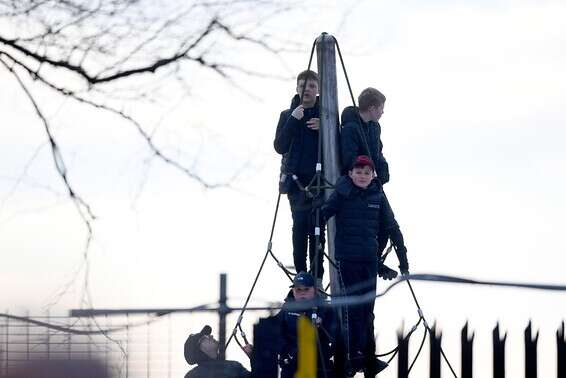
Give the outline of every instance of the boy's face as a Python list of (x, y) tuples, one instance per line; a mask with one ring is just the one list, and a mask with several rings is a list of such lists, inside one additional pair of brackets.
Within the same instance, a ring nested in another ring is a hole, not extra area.
[(352, 180), (355, 186), (360, 188), (365, 189), (369, 186), (373, 177), (373, 170), (370, 166), (366, 166), (360, 167), (355, 167), (349, 171), (349, 176)]
[(371, 119), (372, 120), (376, 122), (378, 122), (380, 119), (384, 111), (384, 104), (380, 104), (382, 105), (376, 106), (374, 105), (370, 106), (369, 111), (370, 111)]
[(209, 357), (213, 359), (216, 359), (218, 355), (218, 349), (219, 345), (218, 341), (216, 341), (212, 335), (204, 335), (199, 341), (199, 347), (201, 351)]
[(292, 288), (294, 298), (298, 301), (305, 300), (311, 300), (315, 298), (315, 296), (316, 292), (314, 287), (301, 286), (297, 286)]
[[(318, 94), (318, 85), (317, 81), (313, 80), (307, 80), (306, 88), (305, 86), (302, 101), (302, 105), (305, 107), (313, 107), (316, 102), (316, 97)], [(303, 92), (303, 88), (305, 85), (305, 80), (299, 80), (297, 83), (297, 94), (301, 95)]]

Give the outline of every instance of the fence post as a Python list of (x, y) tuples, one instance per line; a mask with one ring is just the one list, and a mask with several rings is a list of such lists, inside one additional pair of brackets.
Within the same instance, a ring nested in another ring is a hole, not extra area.
[[(51, 337), (50, 330), (49, 328), (46, 328), (46, 336), (47, 360), (50, 360), (51, 355), (50, 357), (51, 342), (50, 337)], [(46, 311), (46, 319), (47, 323), (51, 323), (50, 311), (48, 308)]]
[[(92, 358), (92, 340), (90, 336), (91, 335), (87, 336), (87, 359), (90, 361)], [(90, 329), (90, 323), (88, 327), (87, 329)]]
[(408, 358), (409, 338), (405, 338), (403, 335), (404, 331), (402, 329), (397, 332), (398, 346), (398, 378), (408, 378)]
[(469, 336), (468, 329), (468, 323), (467, 321), (461, 332), (461, 378), (473, 378), (473, 348), (474, 332)]
[(130, 335), (130, 324), (129, 315), (127, 312), (126, 317), (126, 344), (125, 349), (126, 353), (125, 357), (126, 361), (125, 362), (126, 374), (126, 378), (129, 378), (129, 355), (130, 351), (129, 347)]
[[(68, 332), (67, 335), (67, 359), (70, 360), (72, 359), (72, 335), (74, 335), (70, 332)], [(67, 320), (66, 324), (68, 328), (72, 328), (72, 322), (70, 316)], [(29, 345), (29, 340), (28, 343)]]
[[(107, 336), (105, 333), (104, 338), (105, 342), (104, 351), (104, 361), (105, 369), (108, 369), (109, 361), (109, 355), (108, 357), (110, 347), (108, 334)], [(109, 323), (109, 319), (108, 314), (104, 315), (106, 329), (110, 329)]]
[(441, 378), (441, 344), (442, 334), (441, 332), (437, 332), (436, 323), (435, 323), (430, 330), (430, 373), (430, 378)]
[(167, 315), (168, 321), (168, 362), (167, 360), (168, 366), (168, 378), (171, 378), (172, 360), (172, 333), (173, 335), (172, 326), (172, 316), (173, 315), (169, 314)]
[[(26, 361), (30, 361), (30, 323), (28, 322), (26, 322)], [(26, 316), (29, 320), (30, 317), (30, 313), (29, 310), (26, 310)]]
[[(146, 370), (147, 368), (146, 377), (150, 378), (151, 374), (151, 351), (150, 326), (150, 322), (146, 323), (146, 343), (147, 341), (146, 350)], [(146, 316), (148, 315), (150, 314), (146, 314)]]
[[(9, 322), (9, 318), (7, 315), (5, 322), (5, 348), (4, 346), (5, 357), (4, 362), (5, 360), (5, 375), (7, 376), (9, 372)], [(9, 315), (9, 313), (7, 309), (5, 314)]]
[(539, 333), (537, 332), (533, 339), (532, 328), (532, 323), (530, 320), (524, 333), (525, 349), (525, 378), (537, 378), (537, 345)]
[(227, 305), (227, 294), (226, 290), (227, 282), (227, 276), (225, 272), (220, 275), (220, 286), (219, 309), (219, 351), (218, 360), (225, 360), (226, 329), (226, 317), (229, 312)]
[(557, 349), (557, 378), (566, 378), (566, 349), (565, 328), (565, 324), (563, 320), (560, 328), (556, 331)]
[(492, 334), (493, 344), (493, 378), (505, 378), (505, 344), (507, 335), (505, 334), (502, 339), (500, 337), (499, 324), (498, 322)]

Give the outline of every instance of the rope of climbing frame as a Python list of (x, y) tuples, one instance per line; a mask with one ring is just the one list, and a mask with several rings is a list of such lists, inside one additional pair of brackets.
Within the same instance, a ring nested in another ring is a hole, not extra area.
[[(288, 278), (292, 280), (290, 273), (275, 256), (272, 251), (272, 244), (277, 216), (281, 198), (281, 193), (278, 193), (277, 201), (269, 239), (267, 249), (259, 269), (255, 277), (251, 288), (245, 301), (245, 303), (239, 314), (238, 320), (228, 340), (225, 345), (225, 350), (228, 346), (239, 328), (242, 335), (243, 331), (241, 327), (241, 322), (243, 318), (243, 315), (248, 305), (266, 260), (269, 254), (277, 263), (279, 267), (283, 269)], [(316, 44), (316, 39), (312, 46), (309, 60), (307, 70), (310, 70)], [(306, 86), (306, 81), (301, 92), (300, 97), (302, 100)], [(245, 336), (243, 336), (244, 340)]]

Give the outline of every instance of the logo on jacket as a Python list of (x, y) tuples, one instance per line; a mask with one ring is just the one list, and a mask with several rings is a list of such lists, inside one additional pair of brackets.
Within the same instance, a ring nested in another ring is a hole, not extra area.
[(369, 208), (378, 209), (380, 208), (379, 204), (371, 203), (369, 203), (368, 206)]

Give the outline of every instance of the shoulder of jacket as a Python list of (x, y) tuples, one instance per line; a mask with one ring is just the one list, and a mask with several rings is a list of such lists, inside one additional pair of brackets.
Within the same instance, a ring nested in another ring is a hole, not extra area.
[(346, 106), (348, 107), (344, 108), (341, 114), (341, 122), (342, 124), (346, 124), (351, 122), (356, 123), (359, 121), (359, 112), (357, 107), (351, 106)]
[(335, 191), (340, 195), (344, 197), (349, 197), (353, 189), (353, 184), (349, 176), (344, 175), (339, 178), (336, 183), (335, 187)]
[(345, 131), (349, 132), (353, 132), (359, 127), (359, 123), (358, 123), (354, 121), (348, 121), (342, 124), (342, 130)]
[(378, 194), (383, 195), (383, 189), (382, 185), (376, 176), (371, 182), (368, 188), (368, 190), (372, 190), (370, 191), (375, 192)]

